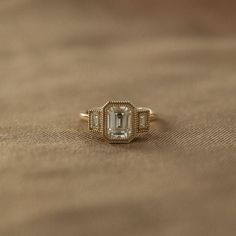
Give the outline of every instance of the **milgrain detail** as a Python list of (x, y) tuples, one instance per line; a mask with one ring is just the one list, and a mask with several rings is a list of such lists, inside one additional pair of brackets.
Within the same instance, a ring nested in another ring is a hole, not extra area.
[(93, 132), (97, 132), (97, 133), (101, 132), (102, 128), (101, 130), (102, 124), (102, 113), (101, 109), (92, 109), (88, 110), (88, 129)]
[(148, 109), (144, 109), (140, 108), (142, 109), (138, 109), (137, 114), (137, 121), (138, 119), (137, 126), (137, 132), (140, 133), (149, 131), (150, 127), (150, 110)]
[(129, 143), (136, 137), (138, 133), (148, 132), (150, 128), (150, 122), (157, 119), (156, 113), (155, 115), (150, 108), (139, 107), (135, 107), (131, 102), (127, 101), (108, 101), (103, 107), (99, 107), (90, 109), (85, 113), (80, 113), (81, 119), (88, 121), (88, 130), (97, 133), (101, 133), (106, 141), (110, 143)]

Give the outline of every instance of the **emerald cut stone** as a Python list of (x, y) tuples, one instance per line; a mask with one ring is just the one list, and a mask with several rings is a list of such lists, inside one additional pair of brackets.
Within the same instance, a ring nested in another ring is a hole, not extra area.
[(105, 111), (104, 113), (105, 117), (104, 135), (112, 142), (120, 141), (121, 142), (127, 142), (131, 141), (134, 137), (135, 130), (134, 123), (134, 108), (131, 104), (127, 103), (120, 103), (112, 102), (114, 103), (109, 103), (104, 107)]
[(124, 107), (123, 106), (119, 107), (112, 107), (108, 110), (107, 115), (107, 130), (108, 134), (111, 139), (128, 139), (132, 133), (132, 112), (128, 107)]

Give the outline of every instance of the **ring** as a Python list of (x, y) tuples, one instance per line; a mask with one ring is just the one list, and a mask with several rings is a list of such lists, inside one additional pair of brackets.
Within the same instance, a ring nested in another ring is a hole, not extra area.
[(129, 143), (140, 133), (147, 132), (150, 128), (150, 122), (157, 120), (157, 116), (150, 108), (140, 107), (136, 107), (131, 103), (127, 101), (108, 101), (104, 106), (90, 109), (85, 112), (81, 112), (80, 115), (81, 120), (84, 120), (88, 122), (88, 129), (93, 132), (102, 133), (104, 139), (111, 143)]

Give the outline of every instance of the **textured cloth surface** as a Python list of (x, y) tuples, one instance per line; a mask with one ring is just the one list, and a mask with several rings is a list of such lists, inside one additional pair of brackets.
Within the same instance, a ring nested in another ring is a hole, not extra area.
[[(1, 0), (0, 7), (0, 236), (72, 236), (76, 235), (127, 236), (200, 236), (236, 236), (236, 155), (236, 108), (236, 42), (235, 3), (228, 1), (189, 1), (132, 1), (79, 1)], [(128, 145), (109, 145), (101, 137), (89, 134), (85, 124), (79, 121), (79, 111), (101, 105), (109, 100), (129, 100), (138, 106), (150, 106), (161, 116), (162, 122), (153, 124), (149, 133), (141, 136)]]

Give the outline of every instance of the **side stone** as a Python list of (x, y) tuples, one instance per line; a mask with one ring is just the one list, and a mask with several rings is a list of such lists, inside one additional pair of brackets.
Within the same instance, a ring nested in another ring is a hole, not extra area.
[(150, 126), (150, 110), (140, 109), (142, 110), (138, 110), (138, 132), (147, 132), (149, 130)]
[(90, 110), (88, 111), (89, 117), (89, 129), (90, 131), (99, 132), (101, 131), (101, 111), (99, 110)]

